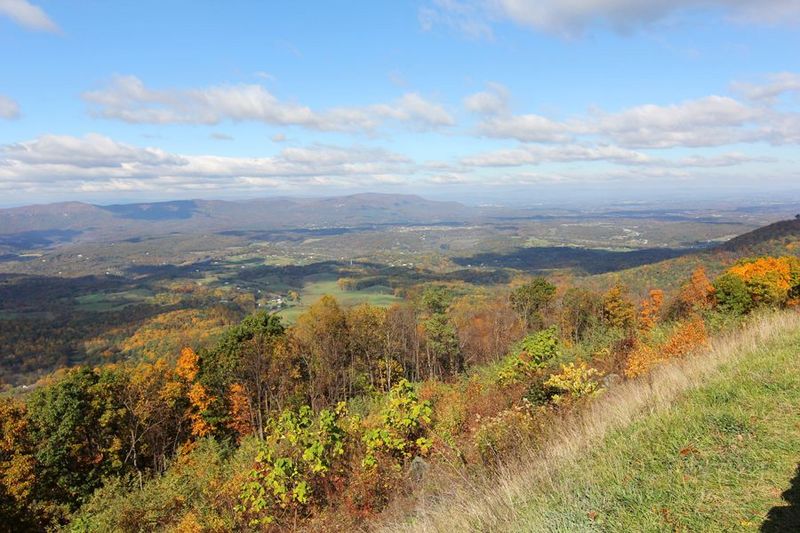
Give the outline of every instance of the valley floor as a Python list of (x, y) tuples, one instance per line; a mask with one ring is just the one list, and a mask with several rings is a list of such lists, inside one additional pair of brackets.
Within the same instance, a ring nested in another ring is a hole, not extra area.
[(459, 504), (421, 510), (415, 522), (397, 528), (430, 531), (478, 530), (483, 531), (800, 531), (800, 314), (786, 313), (753, 320), (745, 329), (715, 343), (707, 352), (657, 372), (647, 380), (628, 383), (613, 390), (553, 444), (550, 450), (539, 452), (479, 488), (456, 488), (445, 500)]

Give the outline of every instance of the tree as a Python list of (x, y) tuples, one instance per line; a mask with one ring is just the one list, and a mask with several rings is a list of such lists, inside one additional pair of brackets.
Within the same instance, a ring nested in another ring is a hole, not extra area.
[(0, 397), (0, 515), (6, 528), (11, 531), (32, 531), (40, 528), (34, 522), (32, 509), (36, 485), (34, 448), (29, 431), (29, 422), (24, 404), (13, 399)]
[(556, 291), (556, 286), (552, 284), (543, 277), (537, 277), (532, 280), (515, 289), (510, 296), (510, 300), (513, 307), (520, 316), (524, 323), (527, 331), (533, 328), (541, 328), (544, 324), (544, 319), (542, 313), (552, 300)]
[(43, 498), (52, 502), (65, 505), (72, 511), (99, 486), (105, 476), (121, 473), (125, 458), (118, 436), (123, 434), (122, 427), (121, 406), (118, 401), (119, 390), (115, 382), (117, 377), (110, 368), (97, 372), (83, 366), (68, 371), (57, 381), (34, 392), (28, 403), (31, 437), (36, 444), (35, 458), (40, 468), (41, 482), (39, 486)]
[(242, 408), (246, 405), (252, 431), (263, 440), (264, 436), (265, 419), (269, 414), (281, 411), (290, 403), (300, 387), (302, 374), (299, 360), (289, 348), (282, 328), (269, 328), (257, 332), (251, 339), (244, 341), (241, 347), (238, 367), (234, 374), (235, 383), (229, 385), (227, 397), (229, 410), (233, 418), (232, 422), (241, 429)]
[(560, 321), (561, 330), (563, 335), (576, 343), (580, 342), (603, 318), (603, 302), (600, 296), (591, 291), (581, 288), (573, 287), (566, 290), (561, 300)]
[(642, 331), (650, 331), (656, 324), (660, 315), (664, 299), (664, 294), (662, 290), (658, 289), (651, 289), (649, 292), (649, 298), (643, 301), (641, 305), (641, 309), (639, 317), (639, 326)]
[(419, 326), (414, 306), (407, 304), (394, 304), (386, 310), (386, 317), (387, 353), (395, 354), (403, 370), (403, 376), (414, 381), (422, 379), (423, 373), (423, 363), (421, 355), (422, 337), (422, 328)]
[(453, 293), (449, 288), (438, 285), (433, 285), (425, 288), (421, 298), (421, 302), (425, 310), (431, 314), (436, 314), (445, 313), (453, 299)]
[(741, 260), (727, 270), (729, 274), (739, 277), (745, 284), (754, 304), (780, 306), (786, 305), (790, 299), (800, 293), (800, 259), (791, 256), (783, 257), (764, 257)]
[(717, 306), (717, 310), (730, 315), (738, 316), (743, 315), (750, 311), (753, 306), (753, 302), (749, 292), (745, 283), (740, 277), (729, 273), (724, 273), (714, 281), (714, 286)]
[(124, 416), (123, 429), (120, 434), (121, 439), (126, 443), (124, 461), (132, 466), (138, 476), (140, 484), (146, 470), (152, 470), (161, 473), (165, 471), (169, 459), (189, 434), (185, 423), (187, 409), (186, 388), (177, 380), (174, 372), (162, 358), (152, 363), (144, 362), (122, 368), (117, 373), (117, 399), (121, 405)]
[(457, 300), (452, 306), (448, 314), (457, 331), (459, 340), (459, 348), (464, 355), (465, 365), (483, 364), (497, 360), (506, 354), (511, 345), (523, 335), (523, 324), (511, 306), (508, 297), (466, 296)]
[(389, 347), (390, 336), (387, 327), (387, 310), (367, 304), (363, 304), (352, 308), (347, 314), (347, 319), (349, 331), (349, 347), (355, 367), (351, 370), (355, 373), (354, 380), (359, 381), (365, 376), (371, 389), (389, 390), (396, 379), (402, 375), (402, 367), (395, 357), (393, 352)]
[(626, 288), (622, 284), (617, 284), (606, 293), (603, 298), (603, 317), (605, 322), (611, 327), (623, 329), (629, 329), (634, 326), (635, 318), (635, 308), (633, 303), (628, 296)]
[(313, 410), (318, 410), (325, 406), (347, 398), (352, 391), (352, 382), (349, 371), (350, 357), (348, 350), (348, 331), (345, 313), (339, 306), (335, 298), (326, 294), (298, 318), (292, 333), (294, 344), (293, 348), (302, 360), (309, 377), (308, 392)]
[(688, 282), (684, 284), (678, 297), (678, 301), (680, 306), (680, 314), (684, 316), (688, 314), (703, 311), (711, 308), (714, 303), (714, 288), (708, 278), (704, 267), (698, 266), (693, 272)]
[(463, 370), (463, 359), (460, 352), (457, 334), (455, 328), (445, 315), (436, 313), (424, 322), (426, 352), (428, 356), (428, 368), (429, 378), (435, 377), (444, 378), (455, 374)]
[(285, 330), (279, 316), (260, 311), (245, 318), (241, 323), (226, 330), (216, 345), (211, 349), (198, 354), (199, 372), (198, 379), (191, 386), (189, 393), (190, 400), (195, 405), (193, 419), (194, 434), (199, 436), (230, 427), (230, 401), (237, 397), (231, 393), (232, 386), (237, 383), (243, 387), (249, 397), (254, 431), (258, 433), (263, 424), (264, 410), (275, 406), (275, 398), (267, 394), (269, 386), (264, 383), (267, 379), (277, 380), (280, 376), (291, 378), (286, 380), (289, 385), (297, 376), (295, 366), (288, 364), (278, 372), (267, 375), (269, 370), (274, 370), (274, 358), (278, 352), (285, 363), (288, 359), (284, 342)]

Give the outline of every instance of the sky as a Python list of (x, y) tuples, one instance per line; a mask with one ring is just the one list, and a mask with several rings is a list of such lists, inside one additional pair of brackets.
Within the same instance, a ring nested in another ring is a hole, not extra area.
[(284, 195), (331, 195), (358, 192), (414, 193), (475, 203), (568, 203), (740, 197), (786, 198), (800, 189), (800, 0), (428, 0), (388, 2), (327, 0), (315, 2), (212, 1), (0, 0), (0, 206), (75, 200), (100, 203), (200, 198), (245, 198)]

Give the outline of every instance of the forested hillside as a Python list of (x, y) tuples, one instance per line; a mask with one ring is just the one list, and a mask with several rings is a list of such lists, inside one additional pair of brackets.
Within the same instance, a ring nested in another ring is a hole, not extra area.
[(517, 280), (508, 287), (473, 291), (442, 283), (423, 286), (391, 307), (343, 307), (331, 296), (320, 298), (289, 327), (276, 315), (261, 311), (224, 330), (209, 349), (158, 348), (146, 359), (62, 370), (41, 381), (26, 394), (1, 400), (0, 511), (11, 530), (34, 530), (58, 526), (78, 531), (285, 529), (333, 530), (352, 529), (402, 515), (422, 493), (436, 498), (435, 481), (455, 472), (463, 479), (483, 479), (528, 451), (548, 446), (550, 435), (588, 408), (600, 409), (619, 385), (658, 379), (653, 369), (704, 350), (711, 338), (732, 330), (754, 312), (795, 307), (800, 297), (800, 259), (790, 256), (742, 259), (712, 279), (699, 267), (676, 290), (666, 292), (653, 285), (646, 298), (637, 301), (623, 284), (599, 292), (540, 277)]

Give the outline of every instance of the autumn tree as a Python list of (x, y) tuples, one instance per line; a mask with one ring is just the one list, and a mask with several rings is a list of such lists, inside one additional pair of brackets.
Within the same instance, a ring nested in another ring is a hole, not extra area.
[(407, 304), (394, 304), (386, 310), (386, 319), (387, 353), (394, 354), (401, 366), (403, 375), (409, 380), (421, 380), (423, 375), (423, 367), (422, 346), (423, 332), (421, 327), (418, 323), (417, 315), (414, 306)]
[(792, 298), (800, 295), (800, 259), (791, 256), (783, 257), (764, 257), (741, 260), (727, 270), (726, 273), (739, 278), (743, 281), (754, 305), (767, 305), (780, 306), (784, 305)]
[(655, 325), (659, 318), (663, 304), (664, 298), (664, 294), (662, 290), (658, 289), (651, 289), (649, 292), (649, 298), (645, 300), (641, 303), (641, 308), (639, 316), (639, 326), (642, 331), (650, 331)]
[(683, 285), (678, 296), (677, 302), (678, 306), (678, 316), (686, 316), (689, 314), (703, 311), (711, 308), (714, 303), (714, 288), (709, 280), (704, 267), (700, 266), (693, 271), (689, 281)]
[[(229, 427), (238, 427), (240, 436), (242, 410), (246, 401), (247, 410), (253, 432), (263, 439), (264, 435), (265, 419), (272, 413), (279, 412), (298, 400), (297, 395), (301, 394), (302, 376), (300, 361), (290, 349), (282, 327), (275, 326), (258, 332), (251, 338), (243, 342), (239, 357), (239, 364), (234, 374), (234, 382), (229, 385), (226, 394), (232, 420)], [(279, 321), (278, 317), (274, 315), (273, 321)]]
[(511, 306), (508, 298), (503, 296), (469, 295), (458, 299), (452, 306), (448, 315), (456, 329), (459, 341), (459, 349), (463, 353), (465, 365), (469, 366), (498, 360), (506, 354), (511, 345), (523, 335), (523, 324)]
[(635, 324), (635, 307), (627, 293), (627, 288), (620, 284), (617, 284), (608, 291), (603, 298), (603, 318), (606, 324), (612, 327), (622, 329), (630, 329)]
[(325, 295), (300, 316), (292, 330), (293, 348), (302, 360), (309, 377), (308, 392), (312, 407), (316, 410), (340, 400), (346, 399), (353, 389), (349, 367), (351, 362), (348, 350), (348, 331), (345, 313), (332, 296)]
[(198, 354), (199, 368), (198, 378), (189, 391), (189, 398), (194, 406), (193, 432), (199, 436), (231, 428), (231, 401), (241, 399), (232, 388), (234, 384), (240, 384), (248, 399), (248, 411), (252, 416), (253, 431), (259, 434), (259, 428), (263, 428), (263, 417), (270, 408), (277, 407), (274, 394), (280, 394), (273, 386), (276, 379), (285, 379), (288, 386), (297, 376), (296, 365), (286, 364), (289, 359), (285, 342), (285, 330), (278, 316), (262, 311), (247, 316), (238, 325), (228, 328), (215, 346)]
[(551, 283), (544, 277), (535, 277), (530, 281), (520, 286), (513, 290), (510, 296), (510, 300), (513, 307), (519, 314), (525, 325), (526, 330), (543, 327), (544, 323), (543, 311), (546, 309), (553, 299), (556, 291), (556, 286)]
[(460, 350), (456, 330), (445, 314), (437, 313), (432, 315), (424, 322), (425, 342), (425, 348), (427, 356), (428, 378), (444, 378), (449, 377), (463, 370), (463, 359)]
[(24, 404), (11, 398), (0, 397), (0, 515), (4, 523), (4, 527), (11, 531), (31, 531), (37, 529), (33, 508), (36, 484), (36, 463), (34, 455), (34, 444), (31, 438), (26, 408)]
[(119, 369), (117, 380), (119, 385), (117, 399), (123, 407), (124, 419), (123, 426), (124, 430), (120, 436), (125, 443), (124, 452), (124, 461), (132, 466), (141, 482), (145, 471), (165, 472), (169, 460), (188, 436), (189, 431), (186, 423), (187, 401), (187, 392), (164, 359), (160, 359), (153, 362), (144, 362)]
[(565, 338), (577, 343), (584, 339), (601, 321), (603, 317), (603, 300), (599, 295), (589, 290), (577, 287), (571, 287), (565, 291), (561, 300), (559, 319), (560, 328)]
[(363, 304), (352, 308), (347, 313), (347, 320), (349, 332), (349, 349), (352, 355), (354, 378), (357, 382), (365, 377), (371, 389), (384, 390), (389, 390), (393, 382), (402, 377), (403, 369), (394, 352), (390, 347), (390, 336), (388, 328), (388, 313), (386, 309), (381, 308), (367, 304)]

